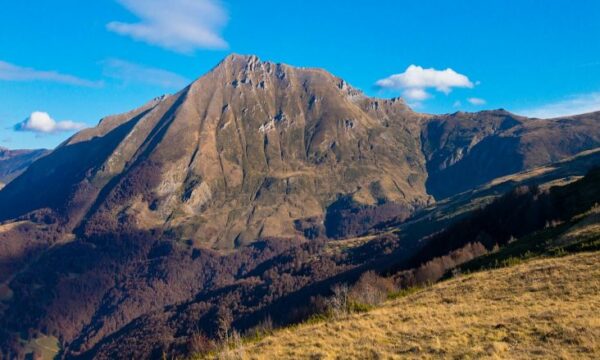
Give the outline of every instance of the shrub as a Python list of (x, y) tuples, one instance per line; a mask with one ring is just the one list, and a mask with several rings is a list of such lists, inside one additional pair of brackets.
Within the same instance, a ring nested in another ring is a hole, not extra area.
[(217, 344), (203, 333), (198, 331), (197, 331), (188, 337), (188, 352), (192, 354), (204, 355), (213, 352), (217, 349)]
[(390, 278), (381, 277), (371, 270), (362, 275), (356, 283), (352, 287), (349, 293), (349, 298), (356, 303), (361, 303), (370, 306), (376, 305), (386, 300), (387, 294), (397, 289), (394, 283)]
[(374, 308), (374, 306), (369, 304), (362, 303), (354, 301), (350, 301), (348, 304), (348, 312), (351, 313), (362, 313), (367, 312)]
[(347, 313), (348, 311), (349, 288), (347, 284), (337, 284), (332, 287), (333, 294), (328, 300), (328, 306), (334, 317), (338, 317)]

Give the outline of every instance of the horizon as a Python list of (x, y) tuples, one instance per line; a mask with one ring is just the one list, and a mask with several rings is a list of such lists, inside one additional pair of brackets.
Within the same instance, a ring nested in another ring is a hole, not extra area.
[[(0, 146), (13, 149), (28, 148), (53, 148), (82, 128), (95, 126), (102, 117), (131, 110), (160, 95), (175, 93), (208, 71), (229, 54), (253, 54), (264, 60), (300, 67), (321, 68), (343, 79), (370, 97), (388, 98), (401, 97), (416, 112), (434, 114), (500, 109), (522, 116), (549, 118), (592, 112), (600, 109), (600, 47), (595, 40), (600, 33), (600, 24), (591, 20), (600, 10), (600, 4), (584, 1), (547, 3), (540, 1), (494, 1), (483, 4), (467, 0), (447, 4), (430, 1), (418, 3), (384, 1), (375, 8), (362, 9), (360, 14), (340, 1), (319, 5), (319, 12), (310, 3), (266, 1), (260, 5), (218, 0), (174, 1), (164, 10), (160, 1), (108, 0), (80, 7), (72, 0), (63, 0), (52, 5), (37, 0), (26, 4), (11, 3), (0, 17), (3, 34), (19, 28), (19, 36), (0, 37), (0, 45), (5, 50), (0, 58)], [(18, 26), (25, 16), (31, 26)]]

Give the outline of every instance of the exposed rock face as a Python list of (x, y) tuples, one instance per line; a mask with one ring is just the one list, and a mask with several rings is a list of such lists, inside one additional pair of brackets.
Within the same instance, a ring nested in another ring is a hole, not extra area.
[(6, 148), (0, 147), (0, 188), (21, 174), (32, 162), (49, 153), (49, 151), (44, 149), (30, 150), (11, 150)]
[(378, 100), (367, 98), (341, 80), (322, 70), (297, 68), (261, 61), (257, 58), (233, 55), (178, 94), (155, 101), (131, 113), (104, 119), (97, 128), (86, 130), (76, 135), (43, 161), (36, 163), (27, 174), (6, 189), (1, 201), (11, 201), (33, 188), (54, 184), (43, 196), (13, 209), (0, 209), (1, 218), (13, 218), (43, 207), (59, 210), (66, 223), (88, 235), (100, 233), (122, 232), (128, 229), (169, 229), (174, 236), (191, 239), (200, 245), (227, 248), (251, 242), (262, 237), (292, 237), (301, 235), (293, 225), (296, 220), (324, 216), (325, 208), (340, 196), (350, 196), (357, 204), (368, 206), (393, 202), (405, 212), (411, 212), (431, 201), (425, 190), (425, 161), (419, 149), (420, 116), (414, 113), (400, 100)]

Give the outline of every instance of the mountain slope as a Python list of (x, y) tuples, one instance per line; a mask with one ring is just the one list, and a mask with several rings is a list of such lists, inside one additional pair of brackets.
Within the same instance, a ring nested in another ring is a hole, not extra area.
[(567, 358), (592, 359), (600, 357), (600, 325), (595, 311), (600, 304), (600, 252), (594, 252), (559, 258), (537, 260), (513, 267), (461, 276), (398, 300), (388, 302), (381, 307), (364, 314), (351, 315), (347, 318), (281, 330), (257, 343), (231, 350), (231, 354), (239, 355), (243, 359), (286, 359), (379, 358), (502, 358), (521, 359), (562, 357)]
[(143, 230), (160, 232), (164, 237), (187, 240), (199, 247), (230, 249), (269, 237), (302, 238), (328, 237), (337, 238), (359, 235), (378, 223), (394, 218), (404, 219), (433, 201), (432, 197), (443, 198), (485, 183), (495, 178), (565, 158), (600, 145), (600, 113), (550, 120), (537, 120), (517, 116), (502, 110), (435, 116), (416, 114), (399, 99), (387, 100), (368, 98), (342, 80), (322, 70), (293, 67), (261, 61), (253, 56), (232, 55), (178, 94), (159, 98), (132, 112), (104, 119), (97, 127), (78, 133), (32, 167), (0, 193), (0, 211), (0, 220), (10, 220), (41, 211), (50, 215), (64, 231), (86, 236)]
[[(600, 170), (596, 169), (574, 183), (545, 189), (520, 187), (439, 232), (434, 229), (422, 237), (415, 240), (401, 236), (397, 238), (391, 234), (378, 234), (366, 239), (339, 240), (322, 248), (313, 243), (313, 251), (300, 250), (286, 251), (237, 278), (232, 286), (217, 292), (204, 292), (187, 302), (143, 315), (102, 341), (86, 355), (104, 358), (139, 356), (148, 357), (154, 354), (184, 352), (195, 332), (213, 333), (218, 330), (219, 319), (224, 309), (229, 309), (233, 328), (244, 331), (268, 319), (270, 323), (284, 325), (306, 319), (310, 314), (328, 313), (323, 307), (330, 300), (323, 300), (323, 296), (331, 296), (331, 289), (340, 283), (355, 284), (368, 271), (373, 270), (388, 276), (396, 286), (408, 287), (437, 281), (453, 269), (476, 269), (496, 267), (500, 264), (517, 262), (527, 258), (599, 249), (598, 210), (595, 206), (600, 200)], [(206, 303), (219, 303), (214, 312), (206, 311)], [(358, 293), (373, 292), (368, 288), (359, 288)]]
[(475, 113), (455, 113), (450, 115), (436, 116), (427, 121), (422, 131), (423, 151), (427, 161), (428, 178), (426, 184), (428, 193), (439, 200), (473, 188), (499, 177), (515, 173), (538, 166), (558, 161), (583, 151), (597, 147), (600, 142), (600, 134), (598, 130), (599, 114), (595, 113), (549, 120), (531, 119), (515, 115), (503, 110)]
[[(65, 358), (159, 357), (163, 352), (186, 355), (192, 330), (200, 329), (214, 338), (219, 333), (219, 319), (226, 315), (238, 329), (247, 329), (271, 314), (282, 323), (297, 321), (307, 314), (311, 296), (328, 292), (331, 284), (340, 279), (355, 280), (366, 270), (407, 264), (423, 246), (448, 224), (434, 225), (421, 216), (419, 236), (406, 237), (403, 229), (397, 231), (410, 216), (424, 214), (423, 208), (434, 205), (432, 195), (443, 197), (472, 187), (495, 177), (599, 146), (600, 113), (567, 119), (541, 120), (524, 118), (502, 111), (434, 116), (415, 113), (400, 99), (370, 99), (324, 70), (300, 68), (260, 61), (256, 57), (232, 55), (179, 93), (158, 98), (133, 111), (103, 119), (97, 127), (84, 130), (35, 163), (0, 192), (0, 349), (7, 358), (55, 338)], [(595, 156), (573, 175), (582, 175), (597, 162)], [(469, 204), (469, 192), (455, 195)], [(425, 261), (440, 254), (433, 252), (418, 258)], [(509, 190), (511, 184), (494, 188), (499, 192)]]
[(0, 147), (0, 188), (3, 184), (5, 185), (24, 172), (29, 165), (41, 157), (49, 153), (49, 151), (44, 149), (32, 150), (11, 150)]
[(0, 218), (14, 218), (43, 207), (59, 210), (56, 215), (71, 228), (79, 227), (84, 234), (122, 232), (131, 229), (167, 229), (180, 238), (188, 238), (205, 246), (227, 248), (251, 242), (261, 237), (293, 237), (299, 235), (294, 222), (309, 218), (323, 218), (326, 207), (340, 196), (347, 196), (361, 206), (374, 206), (382, 202), (397, 204), (388, 208), (393, 215), (407, 214), (431, 201), (425, 190), (425, 163), (419, 152), (417, 116), (401, 100), (377, 100), (366, 98), (343, 81), (321, 70), (294, 68), (234, 55), (229, 57), (210, 72), (179, 93), (122, 117), (120, 121), (103, 121), (98, 129), (87, 130), (71, 139), (2, 192), (0, 202), (13, 203), (25, 193), (48, 183), (53, 183), (44, 196), (17, 207), (0, 207)]

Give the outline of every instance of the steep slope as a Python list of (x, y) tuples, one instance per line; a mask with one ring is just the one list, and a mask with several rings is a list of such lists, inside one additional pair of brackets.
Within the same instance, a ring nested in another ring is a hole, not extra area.
[[(101, 358), (112, 358), (120, 354), (149, 356), (153, 353), (177, 353), (190, 344), (185, 341), (198, 332), (214, 334), (219, 312), (212, 312), (217, 319), (205, 310), (206, 302), (215, 302), (231, 310), (232, 327), (242, 331), (257, 325), (267, 317), (272, 324), (286, 325), (323, 311), (322, 304), (330, 302), (318, 298), (330, 295), (332, 287), (341, 283), (354, 284), (366, 271), (373, 270), (389, 276), (398, 287), (409, 287), (437, 281), (451, 270), (463, 266), (467, 269), (484, 269), (533, 257), (599, 249), (598, 208), (594, 205), (600, 202), (600, 170), (594, 170), (578, 181), (541, 191), (534, 186), (530, 189), (521, 187), (437, 233), (435, 229), (416, 241), (403, 237), (396, 238), (392, 234), (373, 236), (369, 239), (354, 239), (358, 245), (338, 240), (343, 250), (336, 253), (333, 246), (327, 246), (312, 253), (306, 259), (304, 251), (296, 251), (295, 256), (287, 252), (240, 277), (236, 285), (223, 292), (207, 293), (183, 304), (146, 314), (98, 344), (90, 353)], [(322, 270), (335, 268), (324, 277)], [(278, 293), (283, 286), (291, 291)], [(306, 282), (306, 276), (315, 276), (311, 281)], [(301, 264), (291, 264), (302, 258)], [(268, 296), (275, 293), (282, 296)]]
[(44, 149), (30, 150), (12, 150), (0, 147), (0, 188), (8, 183), (25, 171), (29, 165), (41, 157), (49, 153), (49, 151)]
[(0, 218), (14, 218), (40, 208), (57, 209), (57, 216), (71, 228), (79, 227), (85, 235), (127, 231), (131, 229), (165, 229), (178, 238), (186, 238), (203, 245), (227, 248), (272, 236), (289, 237), (300, 235), (295, 224), (298, 220), (322, 218), (327, 207), (339, 197), (347, 197), (352, 205), (369, 207), (385, 203), (396, 204), (387, 208), (391, 215), (408, 214), (431, 201), (425, 190), (425, 162), (419, 151), (419, 117), (400, 100), (376, 100), (367, 98), (341, 80), (321, 70), (296, 68), (260, 61), (256, 58), (233, 55), (181, 92), (112, 121), (103, 121), (99, 128), (87, 130), (74, 137), (4, 190), (0, 196), (0, 203), (14, 203), (26, 193), (49, 183), (54, 184), (40, 197), (14, 207), (0, 207)]
[(475, 113), (455, 113), (450, 115), (436, 116), (428, 120), (423, 129), (422, 138), (422, 148), (427, 161), (427, 192), (439, 200), (476, 187), (496, 178), (557, 161), (595, 147), (600, 143), (600, 132), (598, 128), (600, 121), (600, 113), (593, 113), (571, 117), (547, 120), (523, 118), (503, 110)]
[(381, 307), (364, 314), (351, 315), (347, 318), (278, 331), (257, 343), (233, 349), (228, 355), (244, 359), (274, 359), (397, 358), (503, 358), (520, 359), (561, 357), (565, 358), (594, 359), (600, 357), (600, 325), (595, 311), (600, 305), (600, 252), (533, 261), (518, 266), (462, 276), (426, 289), (398, 300), (388, 302)]
[[(431, 234), (445, 230), (464, 219), (468, 219), (474, 213), (503, 197), (512, 194), (516, 188), (521, 188), (521, 196), (515, 196), (513, 200), (520, 199), (527, 201), (531, 195), (536, 196), (541, 193), (552, 192), (551, 187), (568, 185), (576, 193), (584, 190), (588, 191), (581, 202), (582, 205), (591, 206), (587, 201), (600, 201), (600, 196), (580, 186), (586, 182), (593, 185), (595, 180), (587, 181), (596, 173), (593, 169), (600, 167), (600, 148), (592, 150), (583, 152), (573, 157), (518, 173), (498, 178), (477, 188), (456, 195), (438, 202), (434, 205), (420, 211), (406, 221), (400, 220), (387, 222), (371, 230), (374, 234), (378, 231), (394, 231), (406, 242), (416, 241), (427, 237)], [(515, 202), (506, 207), (515, 217), (514, 225), (522, 227), (529, 214), (519, 211), (520, 205)], [(557, 218), (544, 218), (541, 224), (555, 220)], [(499, 221), (499, 217), (492, 213), (492, 217)], [(587, 179), (576, 182), (587, 175)], [(503, 227), (509, 229), (512, 227)]]

